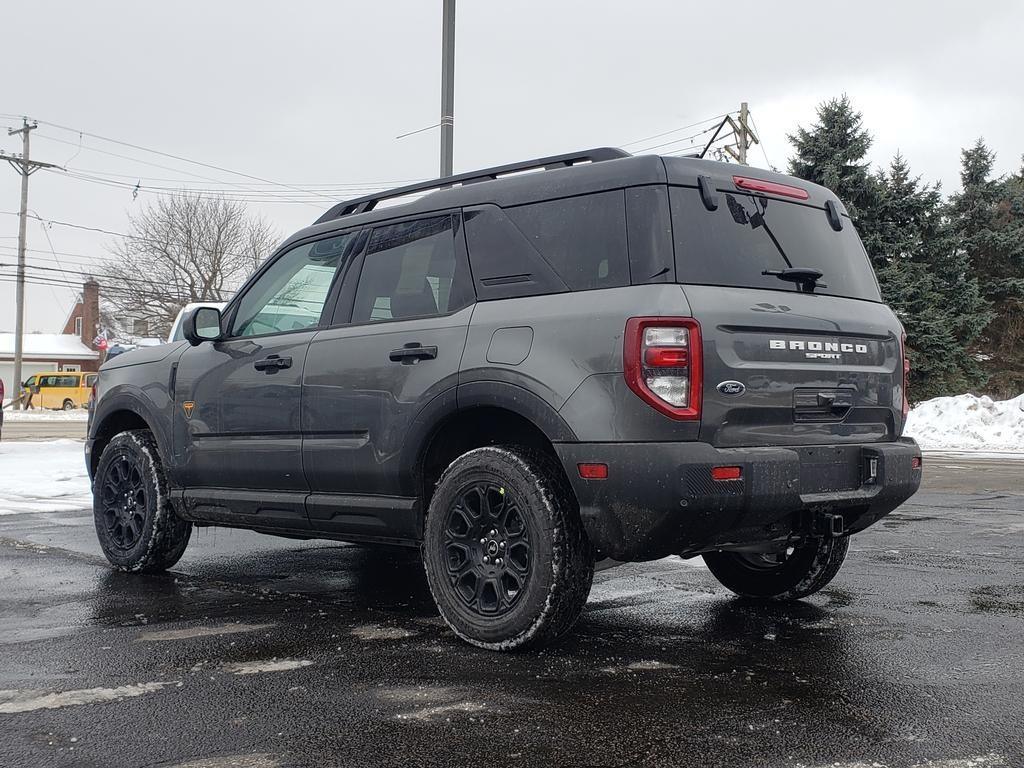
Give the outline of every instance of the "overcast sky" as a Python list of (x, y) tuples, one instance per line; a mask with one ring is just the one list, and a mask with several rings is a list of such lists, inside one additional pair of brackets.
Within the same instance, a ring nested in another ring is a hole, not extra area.
[[(959, 150), (982, 135), (998, 155), (999, 172), (1018, 170), (1024, 150), (1023, 3), (775, 2), (694, 3), (674, 1), (587, 2), (459, 0), (457, 11), (455, 172), (590, 146), (627, 144), (631, 151), (688, 136), (706, 124), (643, 143), (635, 141), (733, 110), (748, 101), (769, 162), (784, 170), (791, 149), (785, 135), (813, 121), (816, 103), (847, 92), (875, 137), (871, 162), (883, 165), (899, 149), (915, 171), (953, 191), (958, 187)], [(32, 157), (119, 184), (260, 191), (295, 198), (296, 192), (77, 134), (88, 132), (306, 189), (322, 190), (299, 201), (274, 202), (261, 192), (253, 206), (285, 235), (311, 222), (344, 191), (437, 175), (437, 130), (399, 140), (394, 137), (438, 122), (441, 0), (379, 0), (375, 2), (51, 2), (37, 0), (9, 11), (4, 45), (5, 76), (0, 98), (0, 126), (11, 128), (23, 114), (74, 130), (42, 124), (33, 134)], [(43, 171), (32, 176), (29, 207), (44, 218), (121, 232), (152, 193), (143, 190), (134, 201), (130, 190)], [(29, 264), (63, 269), (75, 281), (86, 264), (102, 259), (114, 236), (29, 221)], [(27, 329), (58, 332), (75, 294), (70, 289), (30, 286)], [(0, 266), (0, 331), (14, 328), (12, 269)], [(4, 164), (0, 169), (0, 212), (18, 211), (20, 178)], [(15, 262), (17, 216), (0, 215), (0, 264)], [(20, 152), (20, 138), (3, 134), (0, 149)], [(765, 153), (755, 147), (751, 164), (766, 167)], [(699, 137), (656, 150), (681, 151)], [(59, 272), (31, 270), (30, 274), (64, 276)]]

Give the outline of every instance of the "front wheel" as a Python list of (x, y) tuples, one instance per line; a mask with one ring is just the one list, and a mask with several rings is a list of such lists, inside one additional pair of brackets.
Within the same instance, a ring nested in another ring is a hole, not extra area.
[(721, 584), (740, 596), (765, 599), (792, 600), (803, 598), (820, 590), (834, 578), (843, 563), (849, 547), (849, 537), (836, 538), (810, 538), (777, 553), (710, 552), (702, 555), (708, 568)]
[(555, 460), (542, 453), (521, 448), (500, 446), (475, 449), (456, 459), (442, 475), (430, 504), (425, 527), (423, 558), (430, 588), (441, 615), (454, 632), (473, 645), (492, 650), (516, 650), (543, 645), (565, 634), (580, 616), (589, 594), (594, 570), (594, 555), (582, 526), (573, 494)]
[(167, 484), (155, 439), (148, 430), (135, 430), (117, 434), (103, 450), (93, 481), (93, 504), (95, 524), (100, 545), (109, 562), (119, 570), (135, 572), (159, 572), (171, 567), (180, 559), (189, 541), (192, 525), (175, 514), (168, 499)]

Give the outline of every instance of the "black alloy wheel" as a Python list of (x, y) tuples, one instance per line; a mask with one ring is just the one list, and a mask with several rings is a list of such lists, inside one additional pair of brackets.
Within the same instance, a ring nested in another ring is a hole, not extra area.
[(482, 616), (499, 616), (511, 610), (528, 585), (531, 573), (531, 540), (528, 523), (521, 510), (521, 504), (505, 487), (492, 483), (479, 482), (468, 485), (459, 491), (455, 503), (449, 508), (444, 528), (444, 542), (448, 576), (453, 589), (467, 608)]
[(110, 540), (117, 549), (123, 552), (129, 552), (137, 545), (143, 533), (147, 508), (147, 493), (140, 463), (137, 457), (130, 454), (121, 454), (108, 467), (99, 490), (100, 511)]

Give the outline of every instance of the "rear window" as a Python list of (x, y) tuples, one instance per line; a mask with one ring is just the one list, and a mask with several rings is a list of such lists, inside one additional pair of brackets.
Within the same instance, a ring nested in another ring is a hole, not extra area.
[(837, 232), (830, 225), (824, 209), (760, 196), (729, 192), (720, 193), (716, 211), (707, 211), (696, 189), (674, 187), (669, 190), (678, 282), (790, 291), (798, 291), (798, 286), (761, 272), (796, 267), (814, 268), (824, 273), (814, 293), (880, 301), (879, 290), (865, 250), (850, 220), (844, 216), (842, 230)]

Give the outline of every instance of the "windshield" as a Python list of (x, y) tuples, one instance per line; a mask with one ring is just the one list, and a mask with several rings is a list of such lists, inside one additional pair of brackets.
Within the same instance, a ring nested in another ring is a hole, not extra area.
[(800, 285), (763, 272), (800, 268), (818, 270), (823, 274), (815, 288), (816, 293), (877, 301), (881, 300), (877, 284), (866, 253), (850, 220), (843, 215), (843, 228), (838, 232), (833, 229), (823, 208), (741, 193), (721, 193), (717, 210), (707, 211), (696, 189), (672, 187), (670, 194), (678, 282), (791, 291), (800, 290)]

